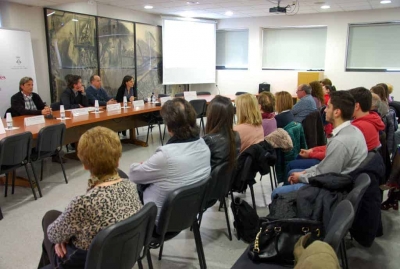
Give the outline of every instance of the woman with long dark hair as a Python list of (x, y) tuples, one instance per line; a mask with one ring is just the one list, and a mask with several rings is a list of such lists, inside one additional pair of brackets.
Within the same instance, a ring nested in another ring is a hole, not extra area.
[(232, 103), (229, 98), (217, 95), (210, 103), (207, 109), (207, 115), (206, 134), (203, 138), (207, 145), (209, 146), (211, 154), (211, 169), (213, 169), (217, 166), (225, 162), (229, 162), (229, 166), (233, 168), (236, 157), (240, 151), (240, 138), (238, 133), (233, 130), (233, 123), (234, 111)]
[(127, 97), (127, 101), (130, 102), (134, 101), (137, 96), (137, 92), (134, 86), (135, 82), (133, 77), (128, 75), (124, 77), (120, 87), (119, 88), (117, 92), (116, 101), (119, 102), (123, 102), (123, 97), (125, 96)]

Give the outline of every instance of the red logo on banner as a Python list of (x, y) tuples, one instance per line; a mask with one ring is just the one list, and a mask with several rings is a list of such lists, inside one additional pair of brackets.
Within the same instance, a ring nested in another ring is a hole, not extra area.
[(0, 76), (0, 80), (6, 80), (6, 77), (1, 75)]

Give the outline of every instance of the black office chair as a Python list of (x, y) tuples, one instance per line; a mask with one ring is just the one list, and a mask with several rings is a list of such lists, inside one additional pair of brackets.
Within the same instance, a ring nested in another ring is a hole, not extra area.
[(204, 92), (197, 92), (197, 95), (211, 95), (211, 93), (206, 91), (202, 91)]
[(201, 212), (199, 216), (199, 225), (200, 227), (203, 214), (206, 210), (214, 205), (219, 200), (224, 209), (227, 224), (229, 240), (232, 240), (232, 236), (231, 232), (227, 206), (226, 205), (226, 195), (228, 194), (232, 177), (233, 169), (229, 167), (229, 163), (226, 162), (216, 167), (215, 167), (211, 174), (211, 178), (206, 190), (205, 196)]
[(60, 153), (62, 149), (66, 127), (64, 123), (60, 123), (44, 127), (39, 131), (37, 139), (37, 143), (36, 147), (32, 152), (31, 160), (33, 172), (37, 181), (36, 172), (33, 165), (34, 162), (41, 161), (41, 168), (40, 181), (44, 180), (43, 179), (43, 175), (44, 159), (49, 157), (56, 156), (59, 158), (61, 166), (65, 181), (68, 185), (68, 182)]
[(17, 115), (14, 115), (13, 109), (11, 107), (7, 109), (4, 115), (5, 120), (6, 118), (7, 113), (11, 113), (12, 118), (13, 117)]
[(123, 171), (118, 168), (118, 174), (120, 178), (128, 179), (129, 178), (127, 174)]
[(249, 93), (247, 92), (236, 92), (235, 95), (237, 96)]
[[(6, 137), (0, 141), (0, 174), (6, 174), (5, 189), (5, 197), (7, 197), (8, 181), (9, 175), (12, 170), (12, 194), (14, 194), (16, 173), (15, 174), (15, 170), (20, 167), (24, 166), (27, 174), (28, 180), (34, 196), (35, 200), (37, 199), (36, 193), (27, 166), (30, 161), (31, 150), (32, 140), (32, 134), (33, 133), (29, 132), (22, 133)], [(35, 177), (36, 184), (40, 197), (42, 197), (42, 195), (39, 183)]]
[(153, 203), (147, 203), (140, 211), (127, 219), (112, 225), (99, 232), (93, 240), (88, 251), (85, 269), (107, 269), (111, 268), (120, 269), (132, 269), (137, 260), (139, 268), (143, 268), (141, 260), (144, 256), (148, 254), (148, 245), (150, 241), (154, 226), (155, 220), (157, 213), (157, 206)]
[(150, 130), (152, 131), (155, 125), (157, 124), (159, 129), (160, 141), (161, 145), (163, 145), (165, 134), (166, 127), (164, 125), (164, 131), (162, 135), (161, 128), (161, 124), (163, 124), (163, 120), (159, 112), (152, 112), (154, 113), (150, 113), (148, 123), (148, 129), (147, 133), (146, 144), (148, 143), (149, 135), (150, 134)]
[[(248, 184), (251, 193), (252, 203), (254, 209), (256, 210), (256, 206), (255, 199), (253, 184), (249, 184), (248, 183), (249, 176), (251, 169), (253, 160), (252, 159), (250, 156), (248, 156), (245, 161), (244, 165), (242, 169), (240, 181), (242, 185), (243, 186), (239, 189), (244, 189), (244, 185)], [(233, 193), (231, 190), (231, 197), (232, 201), (234, 200)]]
[(183, 97), (184, 95), (183, 91), (182, 93), (177, 93), (176, 92), (175, 97)]
[(50, 106), (53, 112), (54, 111), (59, 111), (60, 109), (60, 104), (62, 103), (58, 102), (55, 102), (50, 105)]
[(206, 110), (207, 101), (203, 99), (195, 99), (197, 100), (192, 100), (188, 102), (193, 106), (193, 107), (196, 112), (196, 118), (199, 119), (200, 119), (200, 129), (201, 127), (203, 131), (203, 135), (205, 133), (205, 129), (203, 117), (205, 116)]
[[(200, 213), (202, 204), (204, 198), (205, 190), (210, 178), (208, 178), (199, 182), (186, 186), (180, 188), (170, 193), (169, 194), (162, 207), (157, 225), (150, 244), (150, 249), (154, 249), (160, 247), (159, 258), (161, 261), (164, 241), (171, 239), (176, 236), (182, 231), (192, 226), (199, 260), (200, 264), (200, 268), (205, 269), (206, 267), (206, 262), (203, 249), (199, 227), (197, 220), (197, 215)], [(149, 252), (147, 256), (149, 264), (152, 264)]]

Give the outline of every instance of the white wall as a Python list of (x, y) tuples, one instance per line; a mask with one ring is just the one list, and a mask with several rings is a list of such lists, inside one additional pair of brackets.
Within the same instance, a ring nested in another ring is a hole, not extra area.
[[(46, 103), (50, 104), (50, 100), (51, 102), (49, 79), (47, 52), (45, 26), (44, 19), (44, 12), (42, 7), (36, 7), (0, 1), (0, 11), (1, 27), (8, 28), (25, 30), (31, 32), (33, 51), (36, 73), (36, 77), (37, 81), (35, 81), (39, 94)], [(155, 25), (161, 25), (161, 20), (160, 16), (146, 13), (138, 12), (132, 10), (114, 7), (98, 4), (88, 6), (87, 2), (80, 3), (60, 5), (48, 7), (62, 10), (86, 14), (119, 19), (138, 22)], [(18, 90), (18, 81), (16, 81), (15, 91)]]
[[(312, 25), (327, 25), (327, 41), (325, 65), (325, 76), (331, 79), (338, 89), (349, 89), (358, 86), (363, 86), (368, 88), (380, 82), (385, 82), (393, 84), (395, 99), (400, 100), (400, 73), (362, 72), (345, 72), (345, 65), (348, 23), (381, 22), (395, 20), (400, 20), (400, 9), (387, 9), (368, 11), (316, 14), (288, 16), (283, 15), (266, 17), (231, 19), (220, 20), (217, 29), (224, 29), (249, 28), (249, 69), (236, 71), (230, 70), (217, 70), (217, 84), (222, 94), (233, 94), (238, 91), (258, 92), (258, 84), (264, 82), (270, 83), (272, 92), (285, 90), (294, 94), (297, 85), (297, 71), (265, 71), (261, 70), (262, 62), (262, 40), (261, 29), (269, 27), (299, 26)], [(215, 85), (193, 85), (190, 89), (199, 90), (207, 90), (215, 92)]]
[[(4, 2), (0, 2), (0, 8), (2, 23), (2, 27), (6, 28), (26, 30), (31, 32), (34, 62), (35, 63), (36, 81), (34, 81), (39, 94), (44, 101), (50, 104), (50, 92), (48, 68), (48, 64), (46, 44), (45, 28), (43, 10), (42, 8)], [(15, 91), (16, 93), (18, 90), (18, 85), (19, 81), (15, 81)]]

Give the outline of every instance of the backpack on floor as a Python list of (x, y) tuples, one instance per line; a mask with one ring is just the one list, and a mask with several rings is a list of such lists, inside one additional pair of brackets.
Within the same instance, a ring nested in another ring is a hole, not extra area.
[(231, 203), (231, 208), (233, 213), (234, 219), (234, 226), (236, 230), (237, 234), (238, 240), (242, 239), (244, 241), (248, 243), (254, 242), (257, 233), (259, 228), (259, 217), (257, 214), (256, 210), (251, 207), (247, 202), (238, 197), (236, 197)]

